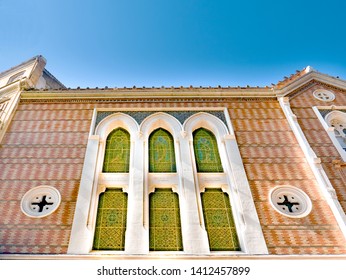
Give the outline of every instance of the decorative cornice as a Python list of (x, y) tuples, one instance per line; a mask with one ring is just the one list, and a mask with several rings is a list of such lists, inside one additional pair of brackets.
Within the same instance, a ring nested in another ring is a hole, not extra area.
[(83, 99), (79, 98), (73, 99), (72, 98), (66, 99), (60, 98), (62, 99), (30, 99), (22, 98), (20, 102), (23, 103), (139, 103), (143, 102), (160, 103), (187, 102), (204, 103), (209, 102), (207, 103), (217, 102), (221, 103), (228, 102), (257, 102), (259, 101), (264, 102), (268, 102), (277, 101), (276, 97), (250, 98), (229, 97), (227, 98), (166, 98), (154, 98), (104, 98), (103, 99), (97, 98), (91, 98)]
[(144, 90), (132, 89), (107, 89), (71, 90), (35, 91), (33, 90), (23, 91), (21, 95), (21, 102), (41, 102), (45, 103), (60, 102), (86, 103), (93, 102), (99, 103), (102, 102), (227, 102), (228, 100), (244, 102), (263, 100), (276, 100), (276, 95), (269, 89), (246, 89), (194, 89), (148, 89)]

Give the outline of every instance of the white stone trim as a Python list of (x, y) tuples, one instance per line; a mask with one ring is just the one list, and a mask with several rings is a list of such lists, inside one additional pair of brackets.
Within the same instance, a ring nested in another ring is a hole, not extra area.
[(18, 106), (20, 99), (20, 82), (18, 81), (13, 84), (7, 87), (0, 90), (0, 97), (5, 99), (6, 101), (1, 104), (0, 105), (0, 143), (1, 143), (4, 136), (8, 127), (9, 126)]
[(321, 160), (315, 154), (307, 140), (297, 120), (297, 117), (293, 113), (290, 106), (289, 99), (286, 97), (278, 97), (279, 103), (293, 132), (306, 158), (322, 192), (335, 217), (342, 232), (346, 239), (346, 216), (337, 198), (334, 194), (335, 190), (329, 180), (321, 164)]

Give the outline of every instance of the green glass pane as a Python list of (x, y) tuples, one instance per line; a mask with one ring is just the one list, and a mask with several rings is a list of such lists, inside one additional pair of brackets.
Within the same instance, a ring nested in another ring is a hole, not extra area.
[(210, 250), (213, 251), (236, 251), (240, 250), (240, 247), (237, 235), (234, 221), (228, 195), (220, 189), (206, 189), (204, 193), (201, 193), (203, 212), (206, 230), (208, 235)]
[(119, 250), (123, 251), (125, 246), (126, 216), (127, 218), (127, 194), (120, 189), (107, 189), (104, 193), (100, 194), (96, 224), (94, 240), (93, 249), (98, 250)]
[(193, 135), (193, 139), (195, 158), (197, 166), (197, 172), (223, 172), (223, 168), (221, 162), (219, 154), (217, 142), (215, 136), (209, 131), (205, 129), (201, 128), (194, 131)]
[(129, 172), (130, 147), (130, 134), (125, 130), (120, 128), (112, 131), (107, 137), (105, 153), (103, 168), (103, 172), (120, 173), (125, 173)]
[(179, 251), (183, 250), (182, 239), (179, 204), (179, 199), (177, 194), (170, 189), (156, 189), (155, 192), (150, 194), (149, 201), (149, 220), (150, 250), (153, 251)]
[(176, 165), (175, 160), (174, 145), (173, 138), (169, 132), (161, 128), (156, 130), (150, 135), (149, 140), (149, 172), (176, 172)]

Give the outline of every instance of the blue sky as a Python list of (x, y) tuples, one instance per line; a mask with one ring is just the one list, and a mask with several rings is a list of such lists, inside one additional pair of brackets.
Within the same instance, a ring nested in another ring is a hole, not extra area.
[(36, 55), (41, 54), (47, 59), (47, 69), (68, 87), (88, 87), (177, 86), (235, 86), (242, 85), (261, 86), (270, 85), (309, 65), (321, 72), (346, 79), (346, 0), (315, 1), (293, 0), (288, 1), (250, 0), (246, 1), (196, 0), (68, 0), (51, 1), (35, 0), (0, 0), (0, 71), (3, 71)]

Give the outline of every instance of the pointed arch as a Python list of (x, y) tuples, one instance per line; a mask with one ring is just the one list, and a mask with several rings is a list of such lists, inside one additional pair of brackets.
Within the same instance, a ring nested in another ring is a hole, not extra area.
[(174, 145), (174, 141), (172, 136), (166, 129), (158, 128), (150, 134), (149, 139), (149, 172), (176, 172), (176, 165)]
[(204, 128), (199, 128), (193, 132), (193, 143), (197, 172), (223, 172), (223, 169), (219, 153), (217, 142), (214, 134), (210, 131)]
[(180, 122), (174, 117), (166, 113), (162, 112), (158, 112), (151, 115), (144, 120), (143, 121), (140, 126), (140, 130), (144, 137), (144, 138), (148, 138), (149, 134), (150, 134), (155, 130), (160, 127), (166, 130), (172, 135), (174, 139), (178, 139), (182, 130), (182, 126)]
[(102, 120), (97, 126), (95, 130), (95, 135), (99, 135), (100, 139), (106, 141), (106, 140), (108, 136), (114, 129), (118, 128), (122, 128), (128, 131), (131, 136), (132, 137), (136, 136), (139, 130), (139, 126), (135, 120), (130, 116), (126, 114), (122, 113), (114, 113)]
[(329, 113), (325, 116), (325, 120), (328, 126), (329, 127), (327, 131), (334, 145), (343, 159), (345, 159), (346, 157), (346, 113), (338, 110), (333, 110), (333, 111)]
[[(205, 112), (200, 112), (195, 114), (190, 117), (184, 122), (183, 127), (184, 131), (189, 132), (195, 131), (197, 129), (202, 127), (212, 132), (216, 138), (217, 139), (222, 139), (222, 137), (229, 134), (229, 131), (225, 124), (218, 118), (217, 117)], [(190, 134), (190, 137), (192, 137), (192, 134)]]
[(130, 135), (125, 129), (121, 128), (117, 128), (112, 131), (108, 136), (106, 142), (105, 152), (103, 166), (103, 172), (112, 173), (129, 173), (130, 153)]

